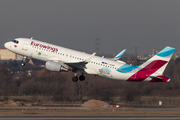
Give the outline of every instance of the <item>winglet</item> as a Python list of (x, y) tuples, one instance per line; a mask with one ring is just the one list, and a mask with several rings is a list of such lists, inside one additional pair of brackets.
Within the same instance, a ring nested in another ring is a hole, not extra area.
[(96, 53), (93, 53), (92, 55), (87, 58), (84, 62), (87, 62), (88, 63), (93, 56), (95, 56)]
[(119, 54), (114, 57), (115, 60), (119, 59), (124, 53), (126, 50), (125, 48), (124, 50), (119, 53)]

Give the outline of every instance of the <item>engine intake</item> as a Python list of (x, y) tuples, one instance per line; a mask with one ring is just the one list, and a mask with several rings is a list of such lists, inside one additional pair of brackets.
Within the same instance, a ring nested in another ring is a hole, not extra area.
[(55, 61), (47, 61), (45, 65), (45, 68), (48, 70), (57, 72), (66, 71), (67, 73), (68, 69), (69, 68), (65, 68), (62, 64), (54, 62)]

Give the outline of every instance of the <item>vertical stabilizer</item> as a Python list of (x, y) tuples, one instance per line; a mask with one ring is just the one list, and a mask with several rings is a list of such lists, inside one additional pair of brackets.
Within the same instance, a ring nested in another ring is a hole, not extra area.
[(176, 49), (168, 46), (166, 47), (154, 56), (147, 61), (141, 65), (139, 66), (139, 70), (131, 76), (128, 80), (129, 81), (142, 81), (159, 82), (168, 82), (170, 81), (170, 77), (162, 75), (173, 54), (175, 50)]
[(148, 61), (141, 65), (144, 66), (148, 66), (148, 69), (156, 69), (158, 70), (154, 72), (158, 74), (163, 74), (164, 71), (172, 56), (175, 50), (176, 49), (168, 46), (166, 47), (154, 56), (148, 60)]

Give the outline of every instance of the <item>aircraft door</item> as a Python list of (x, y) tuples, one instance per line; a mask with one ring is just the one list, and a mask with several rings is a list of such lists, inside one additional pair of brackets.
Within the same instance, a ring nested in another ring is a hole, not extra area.
[(26, 40), (23, 45), (22, 50), (27, 51), (29, 46), (30, 41)]

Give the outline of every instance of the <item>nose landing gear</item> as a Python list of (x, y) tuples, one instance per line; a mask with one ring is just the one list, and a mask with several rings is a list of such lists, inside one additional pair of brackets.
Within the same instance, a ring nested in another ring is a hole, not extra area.
[(25, 64), (27, 57), (23, 57), (22, 61), (21, 66), (25, 66)]

